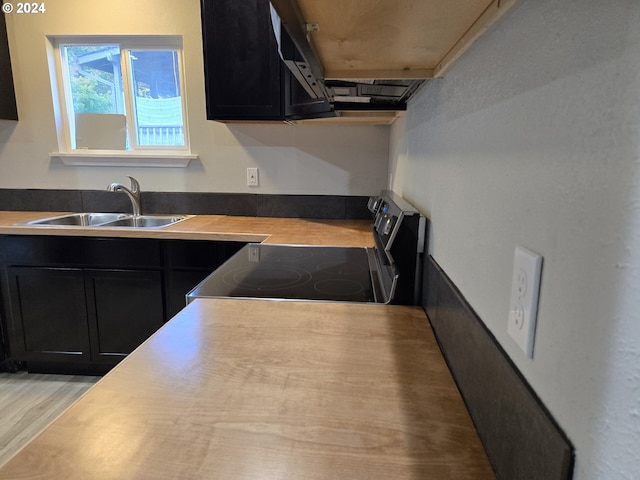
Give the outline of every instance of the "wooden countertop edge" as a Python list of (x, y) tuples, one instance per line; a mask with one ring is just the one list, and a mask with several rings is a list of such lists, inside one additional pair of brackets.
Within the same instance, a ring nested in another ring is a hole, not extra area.
[[(161, 328), (0, 468), (1, 478), (87, 478), (88, 472), (110, 478), (255, 478), (260, 474), (288, 471), (289, 478), (304, 478), (313, 471), (314, 478), (372, 478), (495, 479), (482, 445), (438, 347), (423, 310), (418, 307), (347, 303), (222, 299), (198, 299)], [(167, 425), (171, 425), (171, 435), (162, 437)], [(82, 427), (82, 436), (72, 433)]]
[(326, 245), (364, 247), (373, 247), (373, 241), (370, 231), (370, 220), (335, 220), (288, 218), (229, 216), (225, 215), (191, 215), (184, 221), (162, 228), (149, 228), (141, 229), (118, 227), (50, 226), (18, 225), (23, 222), (72, 213), (66, 212), (0, 211), (0, 234), (17, 235), (67, 236), (196, 240), (295, 244)]

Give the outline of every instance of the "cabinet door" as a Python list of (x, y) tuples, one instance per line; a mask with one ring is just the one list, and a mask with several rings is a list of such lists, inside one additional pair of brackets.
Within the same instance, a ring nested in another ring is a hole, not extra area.
[(167, 268), (166, 277), (166, 290), (168, 318), (174, 317), (186, 305), (186, 294), (246, 244), (242, 242), (204, 241), (194, 240), (167, 240), (165, 244), (166, 256), (165, 260)]
[[(0, 365), (1, 366), (6, 357), (4, 347), (4, 335), (3, 322), (1, 314), (0, 315)], [(0, 371), (2, 370), (1, 367), (0, 367)]]
[(6, 27), (5, 15), (0, 13), (0, 105), (0, 118), (11, 120), (18, 120), (17, 110), (12, 73)]
[(192, 271), (184, 270), (185, 271), (175, 270), (170, 273), (167, 296), (168, 300), (167, 304), (169, 318), (174, 316), (186, 306), (186, 295), (212, 272), (211, 270), (194, 270)]
[(201, 0), (201, 7), (205, 71), (205, 83), (207, 99), (207, 118), (211, 120), (279, 120), (283, 118), (282, 103), (282, 67), (275, 37), (272, 30), (268, 0)]
[(158, 329), (164, 322), (162, 275), (160, 271), (122, 270), (85, 270), (87, 297), (87, 306), (90, 318), (89, 322), (93, 362), (115, 364), (132, 351)]
[(7, 322), (11, 357), (19, 361), (87, 362), (90, 356), (87, 312), (85, 306), (85, 295), (83, 273), (81, 269), (28, 267), (8, 267), (7, 274), (9, 289), (9, 309), (12, 313)]

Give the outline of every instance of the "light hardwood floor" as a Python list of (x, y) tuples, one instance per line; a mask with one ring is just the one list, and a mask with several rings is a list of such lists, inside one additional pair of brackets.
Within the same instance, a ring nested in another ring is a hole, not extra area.
[(89, 389), (101, 377), (85, 376), (30, 374), (23, 372), (16, 373), (0, 373), (0, 466), (6, 462), (12, 455), (33, 438), (44, 428)]

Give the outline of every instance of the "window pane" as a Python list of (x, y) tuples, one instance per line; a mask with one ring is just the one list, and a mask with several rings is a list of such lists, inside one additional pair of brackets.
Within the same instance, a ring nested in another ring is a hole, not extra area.
[(118, 45), (102, 45), (100, 46), (64, 46), (64, 63), (63, 68), (67, 69), (72, 99), (73, 113), (95, 113), (124, 114), (124, 98), (122, 94), (122, 82), (120, 68), (120, 51)]
[(184, 138), (178, 55), (177, 50), (133, 50), (129, 52), (130, 61), (137, 141), (138, 145), (159, 146), (185, 146)]
[(71, 96), (66, 105), (70, 120), (71, 149), (104, 149), (115, 150), (126, 149), (125, 105), (123, 92), (120, 59), (120, 49), (118, 45), (69, 45), (62, 47), (63, 68), (69, 81), (68, 90)]

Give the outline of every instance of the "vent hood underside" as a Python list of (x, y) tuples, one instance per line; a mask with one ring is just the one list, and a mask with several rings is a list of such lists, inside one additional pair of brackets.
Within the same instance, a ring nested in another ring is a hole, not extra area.
[(340, 0), (271, 0), (274, 12), (279, 18), (278, 27), (274, 28), (281, 44), (281, 56), (287, 66), (309, 94), (316, 98), (328, 98), (336, 110), (405, 110), (407, 101), (424, 80), (443, 76), (446, 69), (494, 22), (506, 12), (517, 0), (411, 0), (351, 0), (347, 2)]
[(354, 79), (324, 79), (322, 67), (314, 54), (305, 58), (301, 52), (310, 46), (298, 46), (281, 23), (278, 13), (272, 7), (271, 12), (273, 29), (279, 48), (280, 57), (294, 76), (312, 98), (327, 98), (335, 110), (405, 110), (407, 100), (423, 81), (421, 80), (408, 80)]

